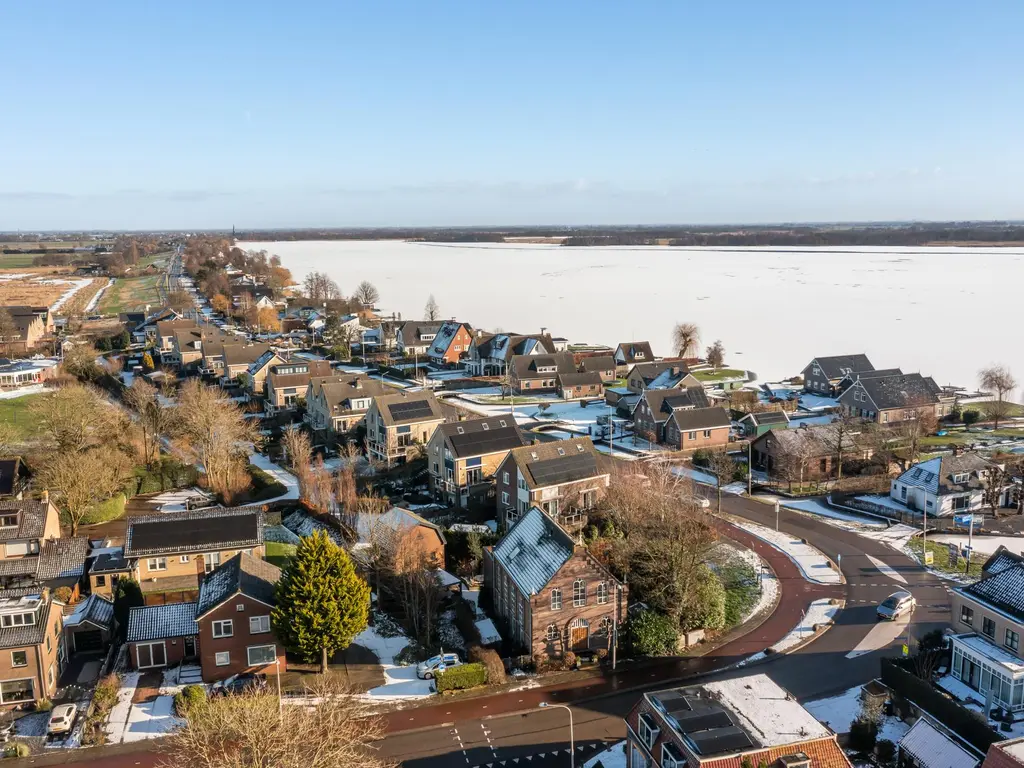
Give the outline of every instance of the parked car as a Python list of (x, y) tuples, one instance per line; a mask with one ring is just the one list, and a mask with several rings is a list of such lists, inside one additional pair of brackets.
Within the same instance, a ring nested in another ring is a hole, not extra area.
[(64, 704), (56, 706), (52, 711), (47, 728), (47, 734), (50, 736), (57, 736), (69, 733), (73, 725), (78, 709), (77, 705), (73, 704)]
[(910, 592), (904, 591), (899, 591), (892, 594), (879, 604), (877, 611), (878, 618), (888, 620), (894, 620), (907, 613), (911, 613), (916, 606), (916, 600)]
[(449, 668), (459, 666), (463, 663), (456, 653), (442, 653), (424, 661), (417, 665), (417, 674), (418, 678), (428, 680), (432, 679), (438, 674)]
[(261, 690), (265, 688), (267, 683), (265, 675), (258, 673), (242, 673), (230, 677), (221, 682), (214, 684), (211, 690), (211, 695), (216, 695), (225, 696), (242, 694), (250, 690)]

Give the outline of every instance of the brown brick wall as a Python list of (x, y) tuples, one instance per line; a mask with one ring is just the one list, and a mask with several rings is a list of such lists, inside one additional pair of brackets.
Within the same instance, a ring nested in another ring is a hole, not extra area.
[[(275, 644), (281, 671), (287, 671), (283, 646), (278, 642), (273, 632), (249, 634), (249, 617), (270, 615), (272, 608), (244, 595), (237, 595), (199, 619), (199, 656), (204, 681), (211, 682), (227, 678), (232, 675), (247, 672), (261, 672), (273, 674), (277, 671), (273, 665), (256, 667), (250, 667), (247, 660), (247, 646)], [(231, 620), (233, 624), (233, 636), (226, 638), (213, 638), (213, 622), (217, 620)], [(216, 656), (217, 652), (229, 652), (230, 663), (223, 666), (216, 666)], [(240, 604), (245, 607), (241, 612), (235, 607)]]
[(163, 643), (166, 655), (166, 666), (173, 666), (181, 663), (184, 659), (184, 638), (179, 637), (155, 641), (129, 644), (130, 663), (134, 669), (138, 669), (138, 646), (143, 645), (149, 645), (153, 643)]
[[(726, 427), (711, 429), (711, 437), (704, 437), (704, 430), (689, 431), (679, 432), (675, 427), (674, 423), (670, 422), (666, 432), (666, 443), (685, 451), (722, 447), (728, 445), (730, 429)], [(690, 434), (695, 435), (691, 440)]]

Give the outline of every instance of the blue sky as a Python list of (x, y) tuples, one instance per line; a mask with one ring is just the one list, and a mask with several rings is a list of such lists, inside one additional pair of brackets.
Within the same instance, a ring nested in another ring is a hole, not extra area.
[(4, 66), (0, 67), (0, 147), (0, 229), (343, 226), (565, 223), (688, 223), (981, 218), (1024, 218), (1023, 46), (1024, 2), (985, 2), (650, 2), (215, 2), (135, 2), (4, 3), (0, 8)]

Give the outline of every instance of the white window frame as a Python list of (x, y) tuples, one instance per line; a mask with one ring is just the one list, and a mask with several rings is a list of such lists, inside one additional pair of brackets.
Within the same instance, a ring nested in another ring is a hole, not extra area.
[[(212, 622), (211, 630), (213, 638), (225, 638), (233, 636), (233, 620), (230, 619), (226, 620), (216, 620)], [(224, 625), (227, 625), (227, 632), (224, 631)]]
[(586, 605), (587, 595), (587, 588), (586, 581), (582, 579), (576, 579), (573, 583), (573, 607), (583, 607)]
[[(259, 616), (253, 616), (249, 617), (249, 634), (262, 634), (269, 633), (271, 630), (270, 615), (261, 615)], [(258, 622), (257, 629), (253, 628), (254, 621)]]
[[(167, 667), (167, 654), (165, 641), (154, 641), (136, 644), (136, 665), (138, 669), (153, 669)], [(150, 648), (150, 661), (153, 662), (153, 654), (151, 648), (154, 646), (161, 646), (163, 650), (163, 664), (151, 664), (143, 667), (140, 662), (140, 651), (142, 647), (146, 647)]]
[(510, 497), (508, 492), (503, 491), (501, 495), (502, 503), (507, 506), (510, 502)]
[[(12, 668), (28, 667), (29, 663), (27, 650), (12, 650), (11, 653), (11, 664)], [(24, 655), (25, 659), (24, 663), (16, 663), (14, 659), (15, 654), (19, 654), (19, 653)]]
[(640, 713), (638, 720), (638, 734), (643, 744), (649, 751), (653, 751), (654, 746), (660, 733), (660, 728), (653, 724), (655, 722), (652, 716), (647, 713)]
[(182, 563), (187, 563), (191, 560), (190, 559), (189, 555), (183, 555), (179, 556), (179, 562)]
[(231, 664), (230, 656), (230, 652), (227, 651), (215, 652), (215, 666), (227, 666)]
[(597, 604), (602, 605), (607, 604), (608, 600), (608, 585), (604, 580), (598, 583), (596, 590), (596, 598)]
[(8, 700), (4, 698), (4, 694), (0, 690), (0, 703), (5, 705), (36, 700), (35, 699), (35, 680), (32, 678), (17, 678), (19, 679), (3, 680), (1, 682), (6, 684), (23, 682), (25, 681), (29, 682), (30, 696), (26, 699), (12, 699)]
[(561, 639), (561, 634), (557, 624), (552, 623), (546, 628), (545, 637), (546, 641), (552, 643), (556, 642)]
[[(275, 663), (277, 658), (276, 645), (274, 644), (263, 644), (265, 645), (248, 646), (246, 650), (247, 654), (247, 663), (249, 667), (258, 666), (264, 666)], [(256, 650), (269, 649), (271, 649), (273, 656), (272, 661), (260, 662), (253, 662), (251, 655), (251, 651)]]
[(167, 570), (167, 561), (166, 557), (156, 557), (147, 559), (147, 572), (159, 572)]
[(204, 557), (204, 570), (207, 575), (220, 566), (222, 561), (220, 552), (215, 552), (213, 553), (207, 553)]
[(550, 596), (550, 610), (561, 610), (563, 606), (562, 590), (559, 588), (552, 588)]

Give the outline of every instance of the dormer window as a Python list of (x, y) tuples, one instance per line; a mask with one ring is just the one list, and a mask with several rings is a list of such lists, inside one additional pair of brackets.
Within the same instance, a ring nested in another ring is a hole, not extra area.
[(489, 430), (489, 426), (487, 423), (483, 423), (481, 426), (483, 431), (487, 431)]
[(648, 713), (640, 713), (638, 720), (639, 735), (643, 744), (648, 750), (652, 750), (657, 740), (659, 734), (659, 730), (653, 718)]
[(954, 484), (962, 484), (968, 482), (969, 478), (969, 473), (955, 473), (952, 478)]
[(457, 433), (461, 435), (464, 434), (464, 428), (460, 426), (457, 426)]
[(502, 427), (506, 427), (506, 421), (504, 420), (500, 420), (498, 424)]
[(15, 614), (6, 614), (0, 617), (0, 623), (5, 627), (27, 626), (36, 624), (36, 617), (34, 613), (17, 613)]
[(645, 353), (641, 351), (636, 351), (634, 357), (637, 359), (644, 359), (645, 357)]
[(0, 528), (18, 527), (18, 517), (15, 513), (15, 515), (4, 515), (0, 516)]

